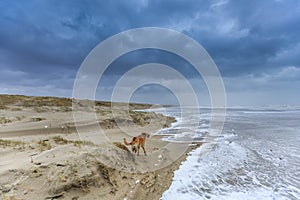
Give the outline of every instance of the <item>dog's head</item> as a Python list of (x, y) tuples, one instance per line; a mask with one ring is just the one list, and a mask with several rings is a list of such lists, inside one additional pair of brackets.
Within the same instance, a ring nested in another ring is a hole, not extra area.
[(148, 138), (150, 135), (144, 132), (141, 134), (141, 135)]

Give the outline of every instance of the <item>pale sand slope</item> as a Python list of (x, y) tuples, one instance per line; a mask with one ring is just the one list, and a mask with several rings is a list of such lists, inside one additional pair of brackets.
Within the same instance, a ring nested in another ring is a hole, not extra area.
[[(0, 156), (0, 199), (29, 199), (33, 200), (50, 199), (159, 199), (161, 195), (170, 185), (173, 175), (173, 171), (177, 169), (186, 156), (188, 149), (184, 146), (170, 144), (160, 140), (155, 136), (148, 138), (146, 144), (147, 156), (143, 155), (143, 150), (140, 156), (135, 156), (130, 153), (115, 146), (112, 142), (122, 142), (124, 136), (129, 140), (142, 132), (153, 133), (171, 123), (172, 120), (161, 115), (149, 114), (139, 114), (133, 113), (133, 117), (138, 117), (137, 123), (131, 123), (127, 120), (128, 116), (120, 111), (114, 118), (121, 119), (121, 131), (112, 121), (109, 112), (105, 113), (106, 107), (98, 108), (102, 112), (97, 112), (98, 120), (103, 128), (101, 133), (97, 123), (89, 121), (90, 111), (78, 111), (83, 118), (79, 122), (79, 135), (73, 126), (72, 112), (53, 112), (53, 107), (45, 107), (45, 112), (36, 112), (30, 108), (20, 107), (16, 109), (11, 109), (0, 110), (1, 115), (9, 120), (5, 123), (0, 124)], [(60, 128), (65, 124), (71, 125), (68, 130)], [(36, 118), (41, 118), (41, 121), (35, 121)], [(147, 120), (152, 122), (146, 124)]]

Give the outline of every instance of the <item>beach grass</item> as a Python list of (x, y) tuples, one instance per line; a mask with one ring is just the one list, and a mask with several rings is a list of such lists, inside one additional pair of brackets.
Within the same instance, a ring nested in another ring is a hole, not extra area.
[(10, 147), (21, 146), (25, 145), (25, 143), (21, 141), (9, 140), (0, 139), (0, 147)]

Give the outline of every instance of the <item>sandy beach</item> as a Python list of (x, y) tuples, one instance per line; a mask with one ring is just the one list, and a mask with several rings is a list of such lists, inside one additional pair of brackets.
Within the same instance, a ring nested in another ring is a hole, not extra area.
[[(63, 98), (0, 95), (1, 100), (0, 147), (1, 160), (0, 165), (0, 195), (1, 199), (121, 199), (159, 199), (164, 191), (170, 186), (174, 172), (185, 158), (191, 147), (179, 155), (176, 160), (171, 152), (177, 148), (165, 141), (160, 140), (160, 136), (152, 135), (160, 129), (168, 127), (176, 119), (159, 114), (133, 111), (137, 109), (146, 109), (152, 105), (131, 104), (129, 114), (122, 103), (114, 104), (112, 113), (111, 104), (106, 102), (97, 102), (89, 107), (83, 106), (72, 112), (72, 104), (74, 100)], [(145, 131), (151, 135), (146, 141), (147, 157), (142, 150), (138, 157), (123, 145), (123, 137), (130, 141), (133, 136), (136, 136)], [(77, 121), (75, 126), (73, 116), (74, 111), (80, 115), (82, 120)], [(88, 116), (92, 113), (96, 113), (97, 121), (90, 121)], [(74, 104), (82, 105), (79, 101)]]

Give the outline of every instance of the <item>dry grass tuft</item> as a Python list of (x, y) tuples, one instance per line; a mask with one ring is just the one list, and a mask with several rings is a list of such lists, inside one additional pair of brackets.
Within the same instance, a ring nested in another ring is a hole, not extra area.
[(62, 138), (64, 137), (59, 136), (55, 136), (51, 138), (53, 139), (53, 141), (57, 144), (63, 145), (64, 144), (72, 144), (77, 147), (81, 147), (82, 145), (97, 146), (97, 145), (92, 142), (88, 141), (74, 140), (69, 140)]
[(41, 141), (38, 141), (39, 148), (41, 151), (50, 150), (52, 147), (50, 143), (48, 143), (44, 140), (39, 140)]
[(49, 111), (49, 108), (45, 107), (34, 107), (33, 110), (38, 113), (47, 112)]
[(0, 110), (7, 110), (9, 108), (7, 106), (3, 105), (0, 104)]
[(75, 140), (77, 141), (68, 141), (71, 143), (75, 146), (77, 147), (81, 147), (82, 145), (95, 146), (96, 146), (93, 142), (87, 141)]
[(56, 144), (67, 144), (69, 141), (65, 139), (60, 136), (56, 136), (52, 138)]
[(18, 107), (14, 107), (14, 108), (9, 109), (12, 111), (22, 111), (22, 109)]
[(9, 119), (4, 117), (0, 117), (0, 124), (12, 123), (11, 122), (13, 121)]
[(35, 117), (30, 119), (32, 120), (31, 121), (35, 122), (39, 122), (47, 119), (43, 117)]

